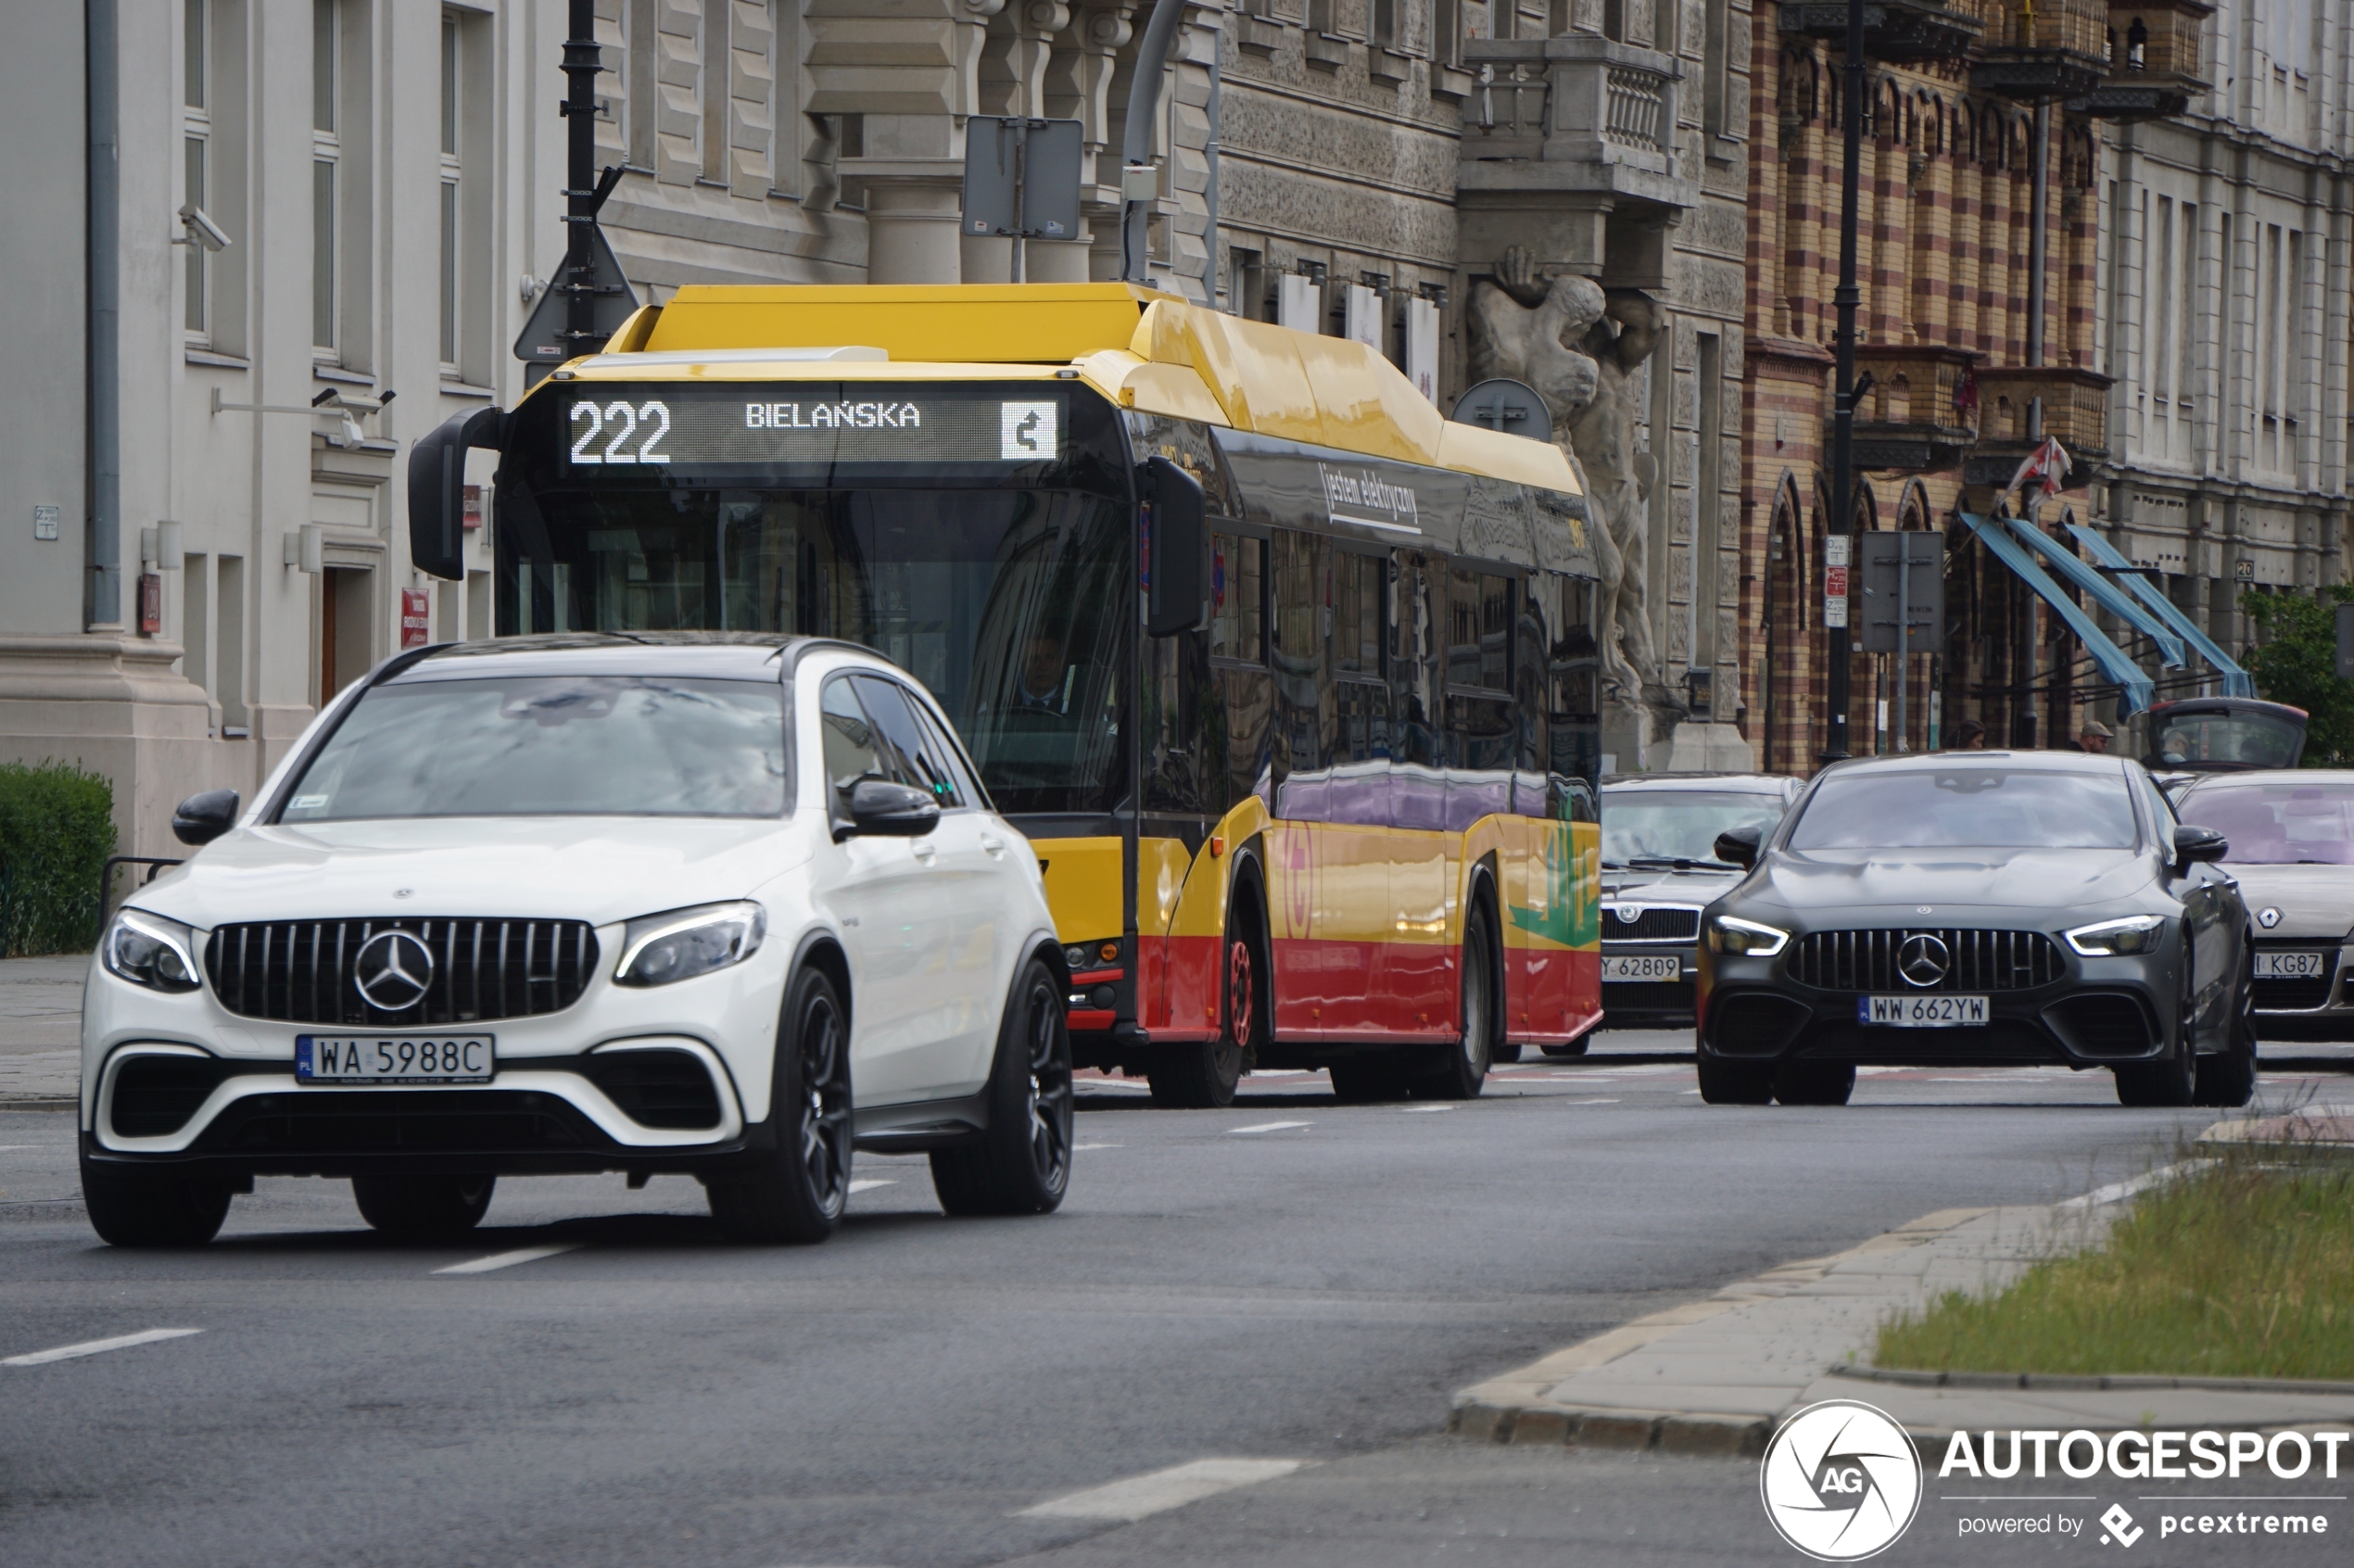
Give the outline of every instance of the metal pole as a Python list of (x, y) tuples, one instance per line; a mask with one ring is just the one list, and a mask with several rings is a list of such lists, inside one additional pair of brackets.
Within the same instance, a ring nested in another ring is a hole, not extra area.
[(2048, 184), (2049, 103), (2039, 100), (2035, 106), (2034, 133), (2035, 142), (2032, 163), (2029, 315), (2026, 351), (2029, 367), (2043, 366), (2045, 338)]
[(1014, 142), (1015, 197), (1016, 221), (1011, 241), (1010, 281), (1018, 285), (1025, 282), (1026, 189), (1027, 169), (1026, 156), (1030, 120), (1026, 115), (1013, 119), (1011, 123)]
[(1909, 632), (1909, 581), (1911, 560), (1911, 532), (1900, 531), (1896, 537), (1899, 547), (1899, 563), (1896, 626), (1898, 645), (1895, 664), (1896, 677), (1894, 699), (1894, 750), (1899, 752), (1909, 752), (1907, 723), (1907, 689), (1909, 682), (1910, 642)]
[(587, 351), (596, 339), (592, 234), (596, 213), (594, 152), (596, 79), (601, 70), (601, 50), (594, 37), (595, 0), (569, 0), (569, 35), (564, 44), (562, 69), (569, 82), (561, 111), (567, 120), (566, 254), (560, 285), (566, 290), (566, 347), (572, 354)]
[[(1154, 123), (1165, 72), (1186, 0), (1158, 0), (1141, 37), (1133, 72), (1123, 128), (1122, 179), (1126, 168), (1150, 163), (1155, 144)], [(1123, 196), (1121, 282), (1148, 283), (1148, 202), (1128, 199)]]
[[(1861, 131), (1866, 94), (1864, 50), (1864, 0), (1849, 0), (1842, 100), (1844, 158), (1841, 230), (1841, 273), (1834, 297), (1837, 313), (1831, 535), (1853, 537), (1853, 440), (1855, 323), (1858, 304), (1857, 268)], [(1827, 627), (1829, 727), (1822, 761), (1834, 762), (1849, 756), (1848, 728), (1851, 696), (1850, 630), (1844, 626)], [(1851, 549), (1851, 574), (1858, 569)]]
[(87, 628), (116, 627), (121, 623), (121, 546), (120, 453), (118, 19), (115, 0), (90, 0), (85, 13), (87, 154), (86, 267), (88, 461), (90, 491), (87, 499)]

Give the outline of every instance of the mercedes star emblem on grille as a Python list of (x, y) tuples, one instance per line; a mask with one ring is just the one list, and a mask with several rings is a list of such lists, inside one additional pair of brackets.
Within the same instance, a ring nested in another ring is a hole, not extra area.
[(1613, 907), (1612, 913), (1620, 922), (1632, 923), (1639, 921), (1644, 912), (1644, 907), (1639, 904), (1621, 904)]
[(353, 972), (355, 989), (373, 1007), (390, 1012), (403, 1011), (417, 1005), (426, 995), (435, 968), (431, 949), (419, 938), (402, 929), (378, 932), (362, 944), (355, 958)]
[(1946, 944), (1937, 936), (1927, 933), (1915, 933), (1905, 938), (1899, 948), (1897, 968), (1906, 983), (1920, 988), (1933, 986), (1944, 979), (1950, 967), (1951, 956)]

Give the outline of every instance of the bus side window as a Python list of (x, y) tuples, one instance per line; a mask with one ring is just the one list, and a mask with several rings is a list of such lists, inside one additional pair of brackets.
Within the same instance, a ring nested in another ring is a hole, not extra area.
[(1448, 649), (1448, 683), (1452, 687), (1500, 692), (1510, 690), (1510, 646), (1513, 617), (1513, 586), (1510, 577), (1457, 567), (1449, 572)]
[(1325, 650), (1330, 626), (1330, 588), (1325, 568), (1330, 554), (1327, 541), (1316, 536), (1285, 530), (1276, 534), (1272, 549), (1273, 623), (1272, 655), (1277, 676), (1277, 780), (1290, 771), (1316, 771), (1330, 765), (1335, 713), (1333, 685)]
[(1257, 664), (1264, 663), (1263, 599), (1265, 542), (1257, 538), (1228, 533), (1212, 533), (1210, 654), (1213, 658)]

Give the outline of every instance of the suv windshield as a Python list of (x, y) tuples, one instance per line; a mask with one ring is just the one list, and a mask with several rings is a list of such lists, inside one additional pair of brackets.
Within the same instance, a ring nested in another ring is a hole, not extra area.
[(1786, 803), (1778, 794), (1730, 791), (1609, 790), (1603, 795), (1601, 854), (1605, 865), (1623, 866), (1638, 860), (1686, 860), (1715, 863), (1716, 836), (1731, 828), (1749, 826), (1769, 828), (1782, 817)]
[(1925, 767), (1858, 770), (1824, 778), (1814, 790), (1788, 842), (1792, 850), (1841, 849), (2046, 848), (2132, 849), (2137, 841), (2133, 808), (2122, 772), (2060, 770)]
[(586, 815), (753, 817), (780, 816), (786, 805), (789, 758), (781, 687), (777, 681), (543, 675), (396, 682), (366, 691), (297, 779), (278, 819), (289, 825), (362, 818)]
[(2354, 866), (2354, 788), (2286, 783), (2209, 786), (2194, 790), (2181, 804), (2183, 821), (2223, 833), (2229, 841), (2227, 863), (2267, 865), (2313, 864)]

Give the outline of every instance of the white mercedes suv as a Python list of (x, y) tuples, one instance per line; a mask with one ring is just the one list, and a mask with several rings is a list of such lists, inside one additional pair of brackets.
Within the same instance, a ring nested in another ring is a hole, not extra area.
[(994, 813), (952, 729), (917, 682), (863, 647), (813, 639), (635, 634), (530, 638), (418, 649), (386, 662), (323, 712), (241, 819), (233, 790), (184, 802), (174, 828), (201, 853), (135, 892), (106, 928), (83, 1005), (81, 1170), (91, 1221), (112, 1245), (195, 1245), (209, 1241), (256, 1174), (348, 1177), (369, 1223), (409, 1240), (458, 1235), (477, 1222), (500, 1175), (685, 1172), (701, 1179), (722, 1233), (744, 1242), (818, 1242), (834, 1230), (847, 1196), (854, 1148), (929, 1152), (937, 1196), (950, 1214), (1047, 1212), (1059, 1205), (1069, 1176), (1072, 1109), (1064, 964), (1030, 845)]

